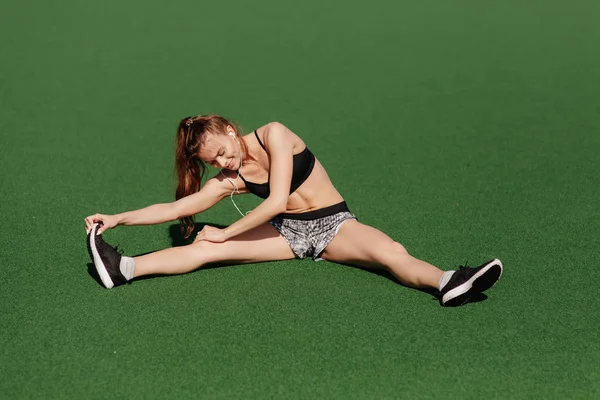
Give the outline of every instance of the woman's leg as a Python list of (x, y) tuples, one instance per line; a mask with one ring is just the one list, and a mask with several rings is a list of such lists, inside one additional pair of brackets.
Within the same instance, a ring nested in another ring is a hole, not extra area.
[(170, 248), (134, 258), (135, 266), (135, 277), (152, 274), (182, 274), (192, 271), (210, 263), (225, 262), (238, 264), (291, 259), (295, 256), (288, 244), (278, 232), (268, 222), (223, 243), (216, 243), (201, 241), (185, 246)]
[(432, 265), (411, 256), (401, 244), (396, 242), (380, 231), (367, 225), (362, 224), (355, 220), (347, 220), (341, 227), (338, 233), (325, 249), (321, 256), (325, 260), (364, 267), (386, 269), (405, 285), (418, 288), (429, 287), (438, 288), (439, 281), (444, 272)]

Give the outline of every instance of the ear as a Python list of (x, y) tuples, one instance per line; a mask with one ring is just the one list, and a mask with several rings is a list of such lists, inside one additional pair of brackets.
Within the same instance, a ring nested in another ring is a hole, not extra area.
[(236, 131), (231, 125), (227, 125), (226, 127), (227, 133), (235, 137), (236, 135), (237, 137), (237, 133)]

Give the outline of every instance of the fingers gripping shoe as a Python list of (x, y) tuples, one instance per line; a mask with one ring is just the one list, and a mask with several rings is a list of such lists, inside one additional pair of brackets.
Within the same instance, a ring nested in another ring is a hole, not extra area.
[(441, 300), (443, 306), (459, 306), (467, 302), (469, 298), (490, 288), (498, 281), (502, 273), (503, 268), (502, 263), (497, 258), (474, 268), (461, 266), (459, 270), (455, 271), (449, 281), (441, 290)]
[(104, 286), (109, 289), (115, 286), (118, 286), (128, 282), (127, 280), (120, 271), (120, 263), (122, 256), (117, 250), (109, 245), (103, 240), (102, 235), (95, 234), (101, 225), (95, 223), (87, 237), (88, 250), (89, 250), (95, 266)]

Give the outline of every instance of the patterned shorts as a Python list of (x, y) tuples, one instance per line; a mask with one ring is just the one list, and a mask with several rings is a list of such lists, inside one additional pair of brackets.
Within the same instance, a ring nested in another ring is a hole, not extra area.
[(345, 202), (317, 210), (298, 214), (281, 214), (273, 218), (270, 222), (284, 238), (298, 258), (312, 257), (316, 262), (323, 259), (319, 257), (326, 247), (336, 235), (344, 222), (351, 219), (358, 220), (349, 210)]

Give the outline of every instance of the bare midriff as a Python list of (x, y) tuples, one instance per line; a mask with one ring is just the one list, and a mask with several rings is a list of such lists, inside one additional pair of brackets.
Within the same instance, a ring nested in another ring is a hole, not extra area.
[(286, 210), (286, 213), (299, 213), (311, 211), (319, 209), (342, 202), (343, 198), (333, 185), (321, 163), (316, 158), (314, 168), (311, 174), (303, 184), (293, 193), (289, 197)]

